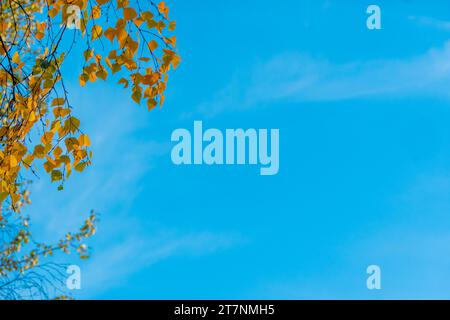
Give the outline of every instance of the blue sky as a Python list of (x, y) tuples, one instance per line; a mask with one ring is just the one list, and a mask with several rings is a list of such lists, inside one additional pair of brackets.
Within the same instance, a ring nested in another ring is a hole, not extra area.
[[(102, 215), (97, 235), (91, 243), (95, 251), (88, 262), (70, 261), (82, 266), (82, 290), (74, 294), (79, 298), (172, 299), (269, 298), (273, 299), (350, 298), (450, 298), (450, 66), (450, 5), (442, 1), (375, 1), (382, 9), (382, 30), (370, 31), (366, 28), (366, 1), (216, 1), (193, 1), (170, 1), (172, 18), (178, 21), (178, 44), (183, 61), (178, 71), (172, 73), (164, 109), (149, 112), (133, 104), (125, 91), (112, 82), (95, 84), (85, 89), (78, 88), (76, 60), (65, 70), (73, 104), (93, 142), (94, 164), (83, 173), (72, 177), (62, 192), (48, 190), (49, 180), (44, 176), (33, 185), (33, 204), (29, 209), (35, 231), (43, 239), (54, 240), (77, 227), (92, 208)], [(192, 129), (194, 120), (202, 120), (204, 128), (280, 128), (280, 172), (274, 176), (260, 176), (258, 168), (250, 166), (174, 166), (170, 158), (172, 130), (179, 128)], [(382, 271), (382, 291), (369, 291), (366, 287), (366, 266), (378, 264)]]

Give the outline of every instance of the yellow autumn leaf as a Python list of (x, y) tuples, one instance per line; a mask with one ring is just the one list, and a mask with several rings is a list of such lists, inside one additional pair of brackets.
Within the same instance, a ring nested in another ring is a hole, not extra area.
[(126, 20), (131, 20), (137, 17), (137, 14), (135, 9), (131, 8), (125, 8), (123, 11), (125, 21)]
[(101, 37), (103, 33), (102, 28), (102, 27), (98, 25), (94, 25), (91, 30), (91, 40), (93, 41)]
[(16, 53), (15, 51), (11, 60), (13, 60), (11, 61), (17, 64), (19, 64), (21, 61), (19, 53), (16, 50)]
[(148, 44), (149, 49), (152, 51), (156, 50), (158, 48), (158, 44), (157, 41), (153, 40), (151, 40)]
[(125, 85), (124, 86), (124, 88), (128, 88), (129, 84), (129, 81), (127, 79), (123, 78), (121, 78), (118, 83), (121, 84)]
[(101, 17), (101, 11), (100, 7), (96, 5), (92, 7), (91, 16), (92, 14), (92, 19), (97, 19)]
[(142, 91), (141, 91), (140, 87), (134, 87), (133, 90), (132, 98), (136, 103), (140, 103), (142, 95)]
[(110, 27), (104, 32), (104, 36), (112, 42), (113, 42), (114, 38), (116, 34), (115, 29), (114, 29)]
[(59, 106), (64, 105), (65, 101), (65, 99), (63, 98), (55, 98), (52, 102), (52, 106)]
[(9, 159), (10, 159), (10, 166), (12, 167), (16, 167), (18, 163), (17, 160), (15, 156), (11, 155)]
[(90, 146), (91, 143), (88, 135), (84, 134), (80, 135), (78, 139), (81, 146)]

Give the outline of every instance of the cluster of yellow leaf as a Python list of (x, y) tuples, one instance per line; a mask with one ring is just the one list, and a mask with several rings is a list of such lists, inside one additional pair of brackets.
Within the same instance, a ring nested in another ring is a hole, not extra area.
[[(0, 20), (0, 54), (1, 58), (0, 79), (1, 100), (0, 109), (1, 124), (0, 131), (0, 203), (4, 209), (6, 199), (10, 199), (8, 208), (18, 212), (21, 206), (29, 201), (23, 190), (21, 182), (22, 169), (30, 169), (34, 174), (38, 172), (37, 163), (42, 163), (45, 170), (55, 182), (59, 181), (59, 189), (73, 170), (81, 171), (91, 162), (90, 139), (80, 128), (80, 122), (73, 114), (61, 73), (61, 66), (66, 58), (61, 44), (68, 34), (67, 24), (72, 17), (70, 8), (77, 7), (80, 11), (80, 36), (86, 40), (87, 48), (84, 52), (84, 65), (79, 79), (81, 85), (101, 79), (106, 80), (110, 74), (120, 73), (119, 83), (131, 88), (131, 98), (139, 104), (144, 99), (149, 110), (163, 104), (169, 69), (178, 67), (180, 59), (175, 50), (176, 37), (167, 35), (176, 27), (175, 21), (169, 21), (169, 9), (163, 1), (157, 4), (150, 0), (146, 0), (144, 5), (134, 0), (15, 0), (1, 3)], [(62, 24), (56, 22), (61, 18)]]
[[(51, 57), (48, 48), (43, 53), (37, 56), (30, 72), (26, 72), (25, 64), (16, 51), (11, 59), (13, 64), (11, 71), (3, 73), (4, 85), (8, 92), (4, 94), (9, 97), (4, 107), (7, 114), (2, 118), (3, 122), (0, 131), (3, 147), (0, 151), (0, 174), (1, 178), (0, 195), (0, 200), (4, 201), (10, 195), (12, 208), (16, 211), (20, 209), (22, 194), (17, 182), (21, 168), (30, 168), (36, 159), (42, 159), (44, 168), (51, 176), (51, 181), (59, 181), (70, 175), (73, 168), (78, 171), (82, 171), (86, 165), (90, 163), (90, 153), (87, 148), (90, 144), (89, 137), (80, 131), (80, 121), (71, 114), (71, 110), (65, 97), (54, 98), (49, 105), (47, 101), (51, 93), (61, 81), (58, 67), (63, 61), (64, 55)], [(27, 146), (26, 142), (37, 123), (41, 129), (39, 143), (32, 146)]]
[[(56, 251), (61, 251), (65, 253), (69, 253), (70, 249), (76, 250), (81, 259), (87, 259), (89, 255), (88, 247), (83, 243), (81, 243), (83, 239), (91, 237), (96, 231), (94, 224), (96, 218), (95, 214), (91, 213), (90, 217), (86, 219), (83, 225), (78, 232), (66, 234), (65, 239), (61, 240), (55, 245), (49, 245), (41, 243), (35, 243), (35, 248), (30, 251), (25, 253), (18, 258), (17, 255), (25, 245), (32, 241), (30, 232), (28, 228), (28, 220), (24, 218), (18, 227), (18, 231), (13, 238), (9, 241), (7, 246), (1, 248), (0, 253), (0, 276), (4, 276), (11, 272), (18, 272), (22, 274), (28, 270), (33, 268), (39, 264), (41, 258), (53, 256)], [(6, 226), (0, 222), (0, 230)]]
[[(133, 8), (129, 0), (117, 0), (117, 11), (119, 15), (114, 25), (104, 27), (95, 23), (91, 26), (90, 37), (92, 47), (106, 37), (110, 42), (110, 49), (108, 55), (94, 54), (95, 49), (90, 46), (84, 53), (86, 64), (80, 77), (80, 82), (83, 86), (89, 81), (93, 82), (99, 78), (105, 80), (111, 72), (113, 74), (123, 70), (124, 75), (118, 82), (128, 88), (131, 83), (132, 99), (137, 103), (145, 100), (149, 110), (164, 103), (164, 93), (167, 83), (169, 70), (178, 66), (180, 59), (174, 49), (177, 37), (165, 35), (175, 30), (176, 25), (175, 21), (169, 21), (169, 10), (164, 1), (155, 6), (156, 13), (151, 12), (150, 8), (146, 11)], [(110, 5), (111, 0), (101, 0), (91, 11), (90, 17), (94, 20), (100, 19), (102, 11)]]
[[(0, 232), (3, 236), (0, 241), (0, 276), (18, 275), (36, 267), (42, 258), (53, 255), (55, 251), (69, 252), (73, 248), (83, 259), (88, 257), (88, 248), (82, 241), (95, 233), (95, 214), (90, 216), (78, 232), (69, 234), (55, 246), (35, 242), (31, 236), (28, 225), (28, 219), (20, 212), (23, 205), (31, 203), (27, 187), (29, 175), (38, 175), (41, 165), (62, 190), (64, 180), (74, 171), (82, 171), (91, 163), (90, 138), (82, 131), (80, 122), (74, 115), (74, 110), (69, 100), (61, 69), (73, 44), (68, 40), (78, 36), (86, 42), (83, 59), (84, 63), (79, 79), (81, 85), (111, 76), (118, 72), (119, 84), (131, 89), (131, 99), (138, 103), (145, 100), (149, 110), (163, 104), (169, 69), (178, 67), (180, 59), (175, 49), (176, 37), (171, 35), (177, 24), (169, 19), (169, 9), (164, 2), (155, 3), (151, 0), (0, 0), (0, 222)], [(77, 26), (81, 30), (69, 30), (68, 25), (74, 18), (74, 8), (78, 8), (79, 13)]]

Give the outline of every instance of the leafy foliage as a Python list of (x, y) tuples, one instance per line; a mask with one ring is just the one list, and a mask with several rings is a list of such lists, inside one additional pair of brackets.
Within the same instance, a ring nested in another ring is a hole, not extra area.
[[(146, 0), (142, 3), (138, 0), (3, 0), (0, 5), (0, 116), (1, 120), (0, 135), (0, 297), (20, 298), (22, 290), (11, 290), (13, 281), (23, 281), (29, 271), (40, 266), (40, 258), (52, 255), (55, 250), (68, 252), (70, 248), (76, 248), (82, 258), (87, 258), (87, 247), (82, 241), (95, 233), (95, 215), (91, 215), (77, 233), (68, 235), (55, 246), (34, 242), (29, 229), (29, 219), (21, 213), (23, 206), (30, 203), (28, 186), (32, 177), (38, 176), (41, 171), (47, 173), (60, 190), (73, 171), (81, 172), (91, 163), (92, 155), (90, 137), (82, 131), (80, 120), (75, 117), (74, 108), (70, 103), (61, 68), (67, 59), (76, 40), (81, 39), (85, 47), (82, 58), (83, 66), (79, 76), (80, 85), (85, 86), (90, 82), (107, 79), (117, 72), (120, 85), (129, 90), (131, 99), (139, 104), (144, 103), (149, 110), (163, 105), (169, 70), (178, 66), (180, 59), (175, 49), (176, 37), (172, 34), (176, 26), (175, 21), (169, 21), (169, 9), (165, 2), (156, 3)], [(43, 297), (43, 291), (37, 290), (39, 297)], [(36, 288), (43, 285), (34, 284)]]

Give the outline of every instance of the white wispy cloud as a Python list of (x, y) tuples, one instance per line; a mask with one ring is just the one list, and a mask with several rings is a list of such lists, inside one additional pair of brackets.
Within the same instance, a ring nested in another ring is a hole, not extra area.
[[(34, 183), (32, 191), (33, 204), (30, 208), (34, 223), (45, 228), (44, 236), (54, 240), (69, 230), (73, 230), (79, 226), (92, 208), (101, 213), (114, 211), (115, 215), (126, 214), (128, 209), (142, 189), (142, 181), (160, 157), (166, 155), (170, 149), (170, 142), (158, 142), (150, 138), (144, 139), (140, 138), (138, 131), (151, 132), (151, 127), (145, 121), (145, 117), (136, 117), (136, 110), (132, 110), (129, 105), (118, 105), (114, 102), (123, 100), (118, 93), (108, 97), (103, 92), (109, 92), (108, 89), (84, 94), (82, 97), (75, 96), (73, 100), (75, 105), (84, 105), (77, 115), (81, 118), (84, 124), (83, 128), (91, 137), (94, 154), (93, 165), (87, 168), (82, 174), (74, 173), (67, 181), (62, 192), (56, 192), (56, 185), (50, 183), (46, 175)], [(73, 88), (71, 92), (80, 92), (77, 88)], [(104, 99), (99, 103), (98, 96)]]
[(125, 281), (134, 273), (164, 259), (181, 255), (202, 255), (226, 248), (239, 240), (238, 236), (226, 233), (213, 233), (202, 230), (186, 230), (169, 228), (153, 220), (149, 212), (134, 212), (133, 206), (137, 199), (153, 185), (160, 182), (151, 182), (151, 173), (161, 157), (167, 156), (170, 150), (170, 141), (161, 142), (151, 138), (152, 127), (148, 118), (140, 114), (146, 110), (139, 110), (120, 92), (111, 87), (101, 86), (81, 92), (75, 85), (71, 88), (72, 104), (79, 106), (76, 114), (82, 121), (84, 130), (90, 135), (94, 152), (93, 165), (89, 167), (81, 174), (74, 173), (66, 183), (63, 191), (58, 192), (55, 185), (49, 183), (49, 178), (45, 175), (33, 185), (32, 194), (33, 204), (28, 208), (36, 238), (49, 243), (56, 241), (70, 231), (77, 230), (92, 209), (101, 214), (97, 234), (89, 241), (93, 248), (92, 257), (84, 264), (74, 255), (60, 258), (71, 264), (81, 264), (83, 288), (81, 297), (91, 297)]
[[(315, 264), (315, 270), (289, 278), (285, 277), (270, 281), (254, 289), (250, 294), (262, 299), (412, 299), (448, 299), (450, 295), (448, 288), (450, 284), (449, 270), (450, 266), (450, 214), (450, 170), (441, 168), (421, 172), (404, 184), (404, 188), (390, 197), (388, 210), (389, 216), (385, 222), (368, 225), (362, 232), (356, 232), (344, 242), (332, 248), (333, 263), (326, 262)], [(367, 290), (365, 283), (367, 278), (366, 267), (373, 264), (381, 266), (382, 291)]]
[(353, 61), (346, 63), (334, 63), (325, 59), (312, 57), (301, 53), (287, 53), (279, 55), (270, 60), (258, 64), (249, 70), (237, 72), (229, 84), (222, 89), (214, 96), (198, 106), (197, 113), (207, 116), (212, 116), (225, 111), (243, 110), (260, 105), (286, 101), (302, 102), (309, 101), (331, 101), (364, 98), (404, 97), (419, 96), (450, 97), (450, 41), (439, 48), (433, 48), (420, 55), (401, 59), (386, 59), (363, 61)]
[(450, 21), (443, 20), (434, 18), (433, 17), (419, 16), (410, 16), (409, 19), (414, 22), (422, 26), (425, 26), (445, 31), (450, 31)]
[[(241, 241), (239, 236), (233, 234), (221, 233), (202, 232), (180, 233), (181, 232), (159, 230), (154, 236), (148, 236), (148, 231), (141, 234), (135, 234), (115, 243), (111, 244), (92, 258), (87, 264), (83, 266), (83, 289), (81, 293), (82, 297), (92, 297), (113, 287), (118, 285), (127, 279), (127, 277), (136, 272), (147, 269), (152, 265), (161, 261), (177, 256), (199, 256), (213, 253), (217, 251), (226, 249)], [(134, 230), (143, 228), (136, 224)]]

